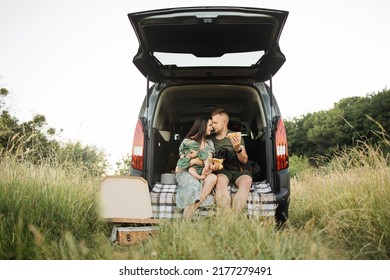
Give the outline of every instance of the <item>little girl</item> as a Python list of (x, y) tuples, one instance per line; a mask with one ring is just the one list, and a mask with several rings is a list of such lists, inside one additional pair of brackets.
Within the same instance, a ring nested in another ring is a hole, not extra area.
[[(181, 156), (177, 163), (176, 172), (181, 172), (186, 169), (193, 177), (199, 180), (204, 180), (209, 173), (211, 173), (210, 164), (208, 158), (211, 158), (212, 154), (200, 150), (199, 143), (194, 140), (190, 139), (185, 139), (181, 145), (179, 152)], [(199, 165), (197, 164), (189, 166), (190, 159), (198, 158), (203, 161), (204, 165)]]

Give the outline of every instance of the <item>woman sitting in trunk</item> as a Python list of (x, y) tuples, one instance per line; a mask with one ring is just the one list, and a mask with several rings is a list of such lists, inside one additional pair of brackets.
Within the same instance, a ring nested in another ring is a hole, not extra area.
[[(179, 210), (183, 210), (183, 218), (190, 218), (200, 206), (211, 206), (214, 202), (213, 196), (209, 196), (215, 185), (217, 180), (216, 174), (211, 173), (211, 166), (208, 164), (204, 164), (205, 160), (200, 159), (203, 158), (205, 153), (210, 159), (215, 151), (213, 142), (209, 139), (205, 138), (210, 135), (212, 130), (212, 122), (210, 118), (206, 116), (197, 116), (192, 127), (183, 140), (179, 148), (180, 157), (176, 171), (176, 179), (178, 187), (176, 198), (176, 206)], [(189, 173), (188, 168), (202, 166), (200, 175), (203, 178), (200, 180)], [(189, 156), (189, 149), (196, 149), (198, 150), (196, 158)]]

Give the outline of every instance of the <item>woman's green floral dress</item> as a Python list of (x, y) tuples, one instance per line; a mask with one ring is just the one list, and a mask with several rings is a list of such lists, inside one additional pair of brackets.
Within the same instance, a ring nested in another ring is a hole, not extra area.
[[(176, 207), (181, 210), (190, 205), (200, 200), (201, 196), (201, 192), (203, 184), (203, 181), (195, 178), (189, 174), (187, 170), (189, 166), (183, 166), (184, 161), (180, 161), (181, 165), (181, 171), (176, 173), (176, 180), (178, 187), (176, 195)], [(204, 149), (199, 151), (198, 154), (210, 153), (214, 153), (215, 151), (213, 142), (208, 138)], [(185, 155), (189, 145), (194, 140), (186, 138), (182, 142), (179, 148), (179, 155)], [(214, 204), (214, 200), (212, 195), (209, 195), (206, 199), (201, 205), (201, 207), (210, 206)]]

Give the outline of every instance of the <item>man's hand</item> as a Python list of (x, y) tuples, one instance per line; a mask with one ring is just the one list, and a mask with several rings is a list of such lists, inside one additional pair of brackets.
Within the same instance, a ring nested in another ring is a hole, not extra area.
[(229, 137), (229, 138), (235, 151), (238, 151), (241, 147), (241, 135), (239, 134), (234, 134)]

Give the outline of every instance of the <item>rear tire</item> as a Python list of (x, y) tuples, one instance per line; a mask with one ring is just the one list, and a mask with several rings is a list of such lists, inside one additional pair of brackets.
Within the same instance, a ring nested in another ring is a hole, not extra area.
[(277, 207), (276, 209), (275, 216), (276, 225), (277, 229), (282, 229), (286, 227), (287, 226), (288, 216), (289, 203), (280, 203)]

